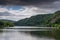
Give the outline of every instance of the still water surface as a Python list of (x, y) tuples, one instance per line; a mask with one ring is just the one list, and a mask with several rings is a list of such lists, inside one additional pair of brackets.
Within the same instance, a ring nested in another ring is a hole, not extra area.
[(18, 31), (11, 30), (13, 31), (9, 30), (11, 31), (7, 31), (10, 29), (6, 30), (0, 30), (4, 32), (0, 32), (0, 40), (56, 40), (53, 38), (47, 37), (43, 36), (45, 37), (40, 37), (32, 35), (30, 34), (32, 33), (27, 33), (20, 31), (16, 30)]

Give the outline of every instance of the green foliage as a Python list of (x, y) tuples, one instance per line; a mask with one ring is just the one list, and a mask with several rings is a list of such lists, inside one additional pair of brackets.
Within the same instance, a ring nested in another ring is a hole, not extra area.
[(43, 14), (45, 15), (40, 15), (32, 16), (32, 17), (20, 20), (17, 22), (15, 22), (15, 25), (19, 26), (17, 25), (22, 26), (46, 26), (47, 22), (48, 24), (48, 18), (49, 20), (52, 16), (52, 14)]
[[(15, 25), (20, 26), (43, 26), (56, 27), (60, 27), (60, 11), (58, 11), (52, 14), (41, 14), (43, 15), (39, 14), (41, 15), (36, 15), (29, 18), (23, 19), (16, 22), (15, 21)], [(54, 21), (55, 21), (55, 22), (54, 23)]]
[(9, 27), (14, 25), (13, 22), (4, 21), (0, 21), (0, 28), (3, 28), (9, 26)]
[(10, 26), (14, 26), (14, 23), (12, 22), (7, 22), (7, 25)]

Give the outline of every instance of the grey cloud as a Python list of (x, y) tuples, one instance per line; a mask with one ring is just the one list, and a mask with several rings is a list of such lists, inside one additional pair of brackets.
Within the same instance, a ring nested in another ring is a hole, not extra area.
[(29, 15), (18, 15), (12, 14), (8, 12), (0, 12), (0, 16), (17, 16), (22, 17), (27, 16)]
[(11, 4), (15, 5), (13, 4), (17, 5), (15, 4), (20, 5), (38, 5), (40, 4), (51, 3), (59, 0), (0, 0), (0, 4)]
[[(29, 7), (31, 6), (40, 8), (37, 10), (33, 10), (37, 13), (35, 14), (40, 13), (38, 14), (42, 13), (40, 14), (45, 13), (49, 13), (54, 12), (58, 10), (60, 10), (60, 0), (0, 0), (0, 5), (4, 5), (1, 7), (4, 7), (6, 5), (10, 5), (8, 4), (13, 5), (17, 5), (22, 6), (20, 5)], [(12, 14), (7, 12), (3, 13), (0, 12), (0, 16), (11, 16), (9, 17), (13, 16), (17, 16), (17, 15)], [(25, 16), (29, 17), (26, 15), (18, 15), (18, 17), (20, 17), (20, 19), (23, 17), (27, 17)], [(10, 19), (17, 19), (15, 20), (19, 19), (19, 18), (14, 17), (15, 18), (7, 18)], [(32, 16), (34, 14), (33, 12)]]
[[(29, 6), (35, 6), (40, 8), (44, 8), (48, 9), (46, 8), (51, 9), (59, 9), (60, 7), (60, 0), (0, 0), (0, 4), (3, 4), (10, 5), (8, 4), (12, 5), (16, 5)], [(56, 4), (56, 2), (57, 2), (57, 3)], [(55, 3), (55, 4), (54, 5), (54, 3)]]
[(13, 16), (15, 15), (7, 12), (0, 12), (0, 16)]
[(29, 5), (36, 5), (48, 3), (51, 3), (58, 0), (21, 0), (21, 2), (23, 2), (27, 4), (27, 5), (31, 4)]
[[(0, 0), (0, 5), (10, 5), (8, 4), (12, 5), (16, 5), (29, 6), (34, 6), (42, 8), (48, 8), (49, 10), (49, 8), (53, 9), (57, 8), (58, 10), (60, 8), (59, 4), (60, 6), (60, 0)], [(57, 3), (56, 4), (56, 2), (57, 2)], [(54, 5), (54, 3), (55, 3), (55, 4)]]

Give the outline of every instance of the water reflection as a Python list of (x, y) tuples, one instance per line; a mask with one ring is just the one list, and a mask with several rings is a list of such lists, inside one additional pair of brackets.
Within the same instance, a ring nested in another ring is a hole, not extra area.
[(29, 32), (21, 32), (20, 30), (20, 33), (17, 29), (17, 31), (13, 31), (9, 30), (11, 31), (1, 30), (0, 33), (0, 40), (55, 40), (55, 39), (50, 37), (46, 37), (42, 36), (44, 37), (36, 36), (31, 34), (29, 30)]

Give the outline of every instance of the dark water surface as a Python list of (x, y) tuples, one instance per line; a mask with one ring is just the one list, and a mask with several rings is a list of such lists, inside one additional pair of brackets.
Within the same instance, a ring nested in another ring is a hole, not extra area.
[[(51, 37), (43, 36), (42, 37), (40, 36), (31, 35), (30, 31), (29, 30), (26, 34), (24, 30), (24, 32), (22, 31), (20, 31), (16, 29), (17, 30), (13, 29), (12, 30), (10, 29), (6, 29), (8, 30), (5, 29), (3, 30), (1, 30), (0, 33), (0, 40), (55, 40), (55, 39)], [(15, 28), (17, 28), (16, 26)]]

